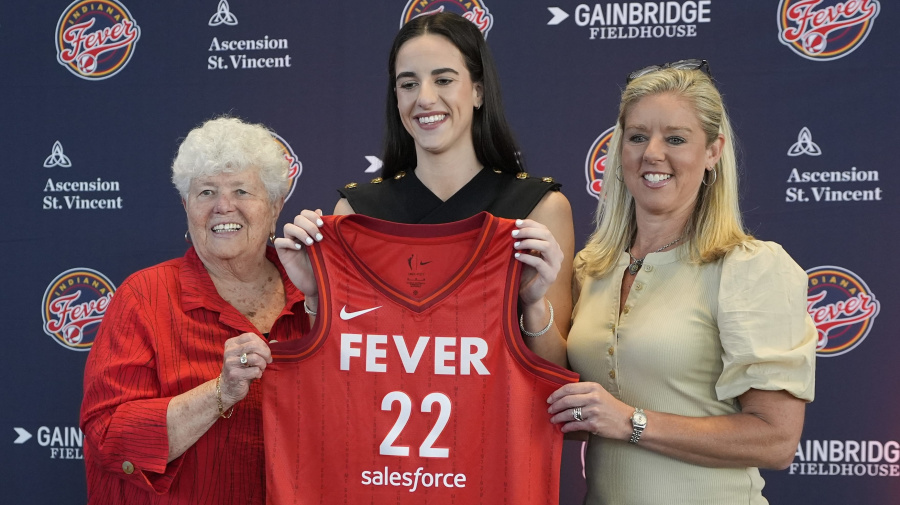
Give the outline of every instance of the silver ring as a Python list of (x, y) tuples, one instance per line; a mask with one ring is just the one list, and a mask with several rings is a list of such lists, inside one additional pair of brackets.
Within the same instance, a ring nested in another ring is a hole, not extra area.
[(240, 357), (240, 363), (245, 367), (249, 366), (248, 365), (248, 358), (247, 353), (243, 353)]
[(578, 422), (584, 421), (584, 419), (582, 415), (582, 408), (580, 405), (579, 407), (575, 407), (573, 410), (573, 417), (575, 421), (580, 421)]

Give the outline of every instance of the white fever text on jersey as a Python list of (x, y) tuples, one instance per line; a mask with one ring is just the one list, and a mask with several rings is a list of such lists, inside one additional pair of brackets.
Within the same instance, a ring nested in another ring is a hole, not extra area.
[[(480, 375), (491, 375), (482, 362), (488, 352), (488, 344), (484, 339), (473, 337), (438, 337), (420, 336), (411, 351), (402, 335), (393, 335), (390, 340), (387, 335), (342, 333), (340, 346), (340, 370), (350, 370), (352, 366), (364, 366), (366, 372), (387, 372), (389, 346), (398, 355), (406, 373), (416, 373), (418, 366), (425, 351), (430, 348), (434, 354), (434, 375), (471, 375), (473, 370)], [(459, 356), (457, 368), (457, 349)]]

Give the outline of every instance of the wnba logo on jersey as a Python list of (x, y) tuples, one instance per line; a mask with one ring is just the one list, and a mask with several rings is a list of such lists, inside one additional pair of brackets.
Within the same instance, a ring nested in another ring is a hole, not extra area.
[(587, 180), (587, 193), (599, 199), (600, 192), (601, 192), (606, 169), (606, 164), (608, 157), (609, 144), (615, 127), (610, 127), (599, 136), (594, 142), (588, 152), (585, 165), (585, 172)]
[(135, 45), (140, 35), (140, 29), (131, 15), (124, 6), (115, 0), (75, 1), (65, 9), (58, 22), (56, 32), (57, 61), (74, 74), (86, 80), (101, 80), (115, 75), (128, 63), (134, 52)]
[(72, 268), (58, 275), (48, 286), (43, 297), (42, 310), (44, 331), (58, 343), (71, 350), (82, 351), (90, 350), (100, 323), (107, 309), (116, 287), (102, 273), (86, 268)]
[[(880, 11), (879, 0), (849, 0), (837, 3), (833, 0), (780, 0), (778, 11), (779, 40), (799, 55), (810, 60), (823, 61), (838, 59), (850, 53), (863, 43), (871, 29), (874, 19)], [(821, 6), (822, 2), (830, 5)]]
[(284, 157), (289, 163), (288, 183), (289, 187), (288, 191), (285, 197), (285, 202), (289, 199), (295, 187), (297, 178), (299, 177), (302, 172), (302, 164), (287, 141), (276, 133), (270, 131), (269, 133), (273, 136), (274, 140), (277, 142), (284, 152)]
[(464, 2), (456, 0), (409, 0), (401, 15), (400, 27), (412, 19), (424, 15), (428, 15), (446, 11), (456, 13), (474, 23), (486, 38), (493, 24), (493, 17), (489, 12), (487, 7), (482, 0), (475, 0)]
[(807, 309), (812, 318), (818, 333), (817, 355), (823, 357), (841, 355), (857, 347), (869, 333), (880, 308), (880, 303), (862, 279), (854, 273), (844, 268), (833, 266), (819, 266), (806, 271), (809, 279)]

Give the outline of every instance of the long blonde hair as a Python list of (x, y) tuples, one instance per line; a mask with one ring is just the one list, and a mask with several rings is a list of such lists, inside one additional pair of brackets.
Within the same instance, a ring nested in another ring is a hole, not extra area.
[(705, 133), (708, 147), (722, 134), (725, 140), (721, 156), (715, 167), (717, 174), (713, 184), (700, 186), (696, 205), (684, 232), (691, 262), (704, 263), (719, 259), (736, 246), (753, 238), (744, 229), (739, 206), (737, 181), (738, 175), (733, 132), (721, 96), (708, 76), (700, 70), (686, 70), (666, 68), (640, 76), (628, 84), (622, 95), (617, 123), (610, 144), (607, 167), (615, 167), (606, 172), (595, 218), (595, 229), (575, 261), (576, 278), (603, 276), (614, 268), (621, 253), (630, 246), (637, 232), (634, 199), (624, 183), (616, 178), (621, 162), (622, 137), (626, 116), (638, 101), (647, 96), (665, 93), (672, 93), (691, 102)]

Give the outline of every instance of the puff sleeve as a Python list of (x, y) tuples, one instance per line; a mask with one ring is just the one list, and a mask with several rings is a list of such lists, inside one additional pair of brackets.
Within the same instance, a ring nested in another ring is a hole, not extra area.
[(723, 370), (716, 384), (716, 393), (720, 400), (735, 398), (750, 389), (769, 390), (783, 390), (802, 400), (813, 401), (817, 334), (815, 327), (807, 311), (808, 276), (779, 245), (772, 242), (751, 241), (733, 249), (723, 260), (717, 317), (723, 354)]

